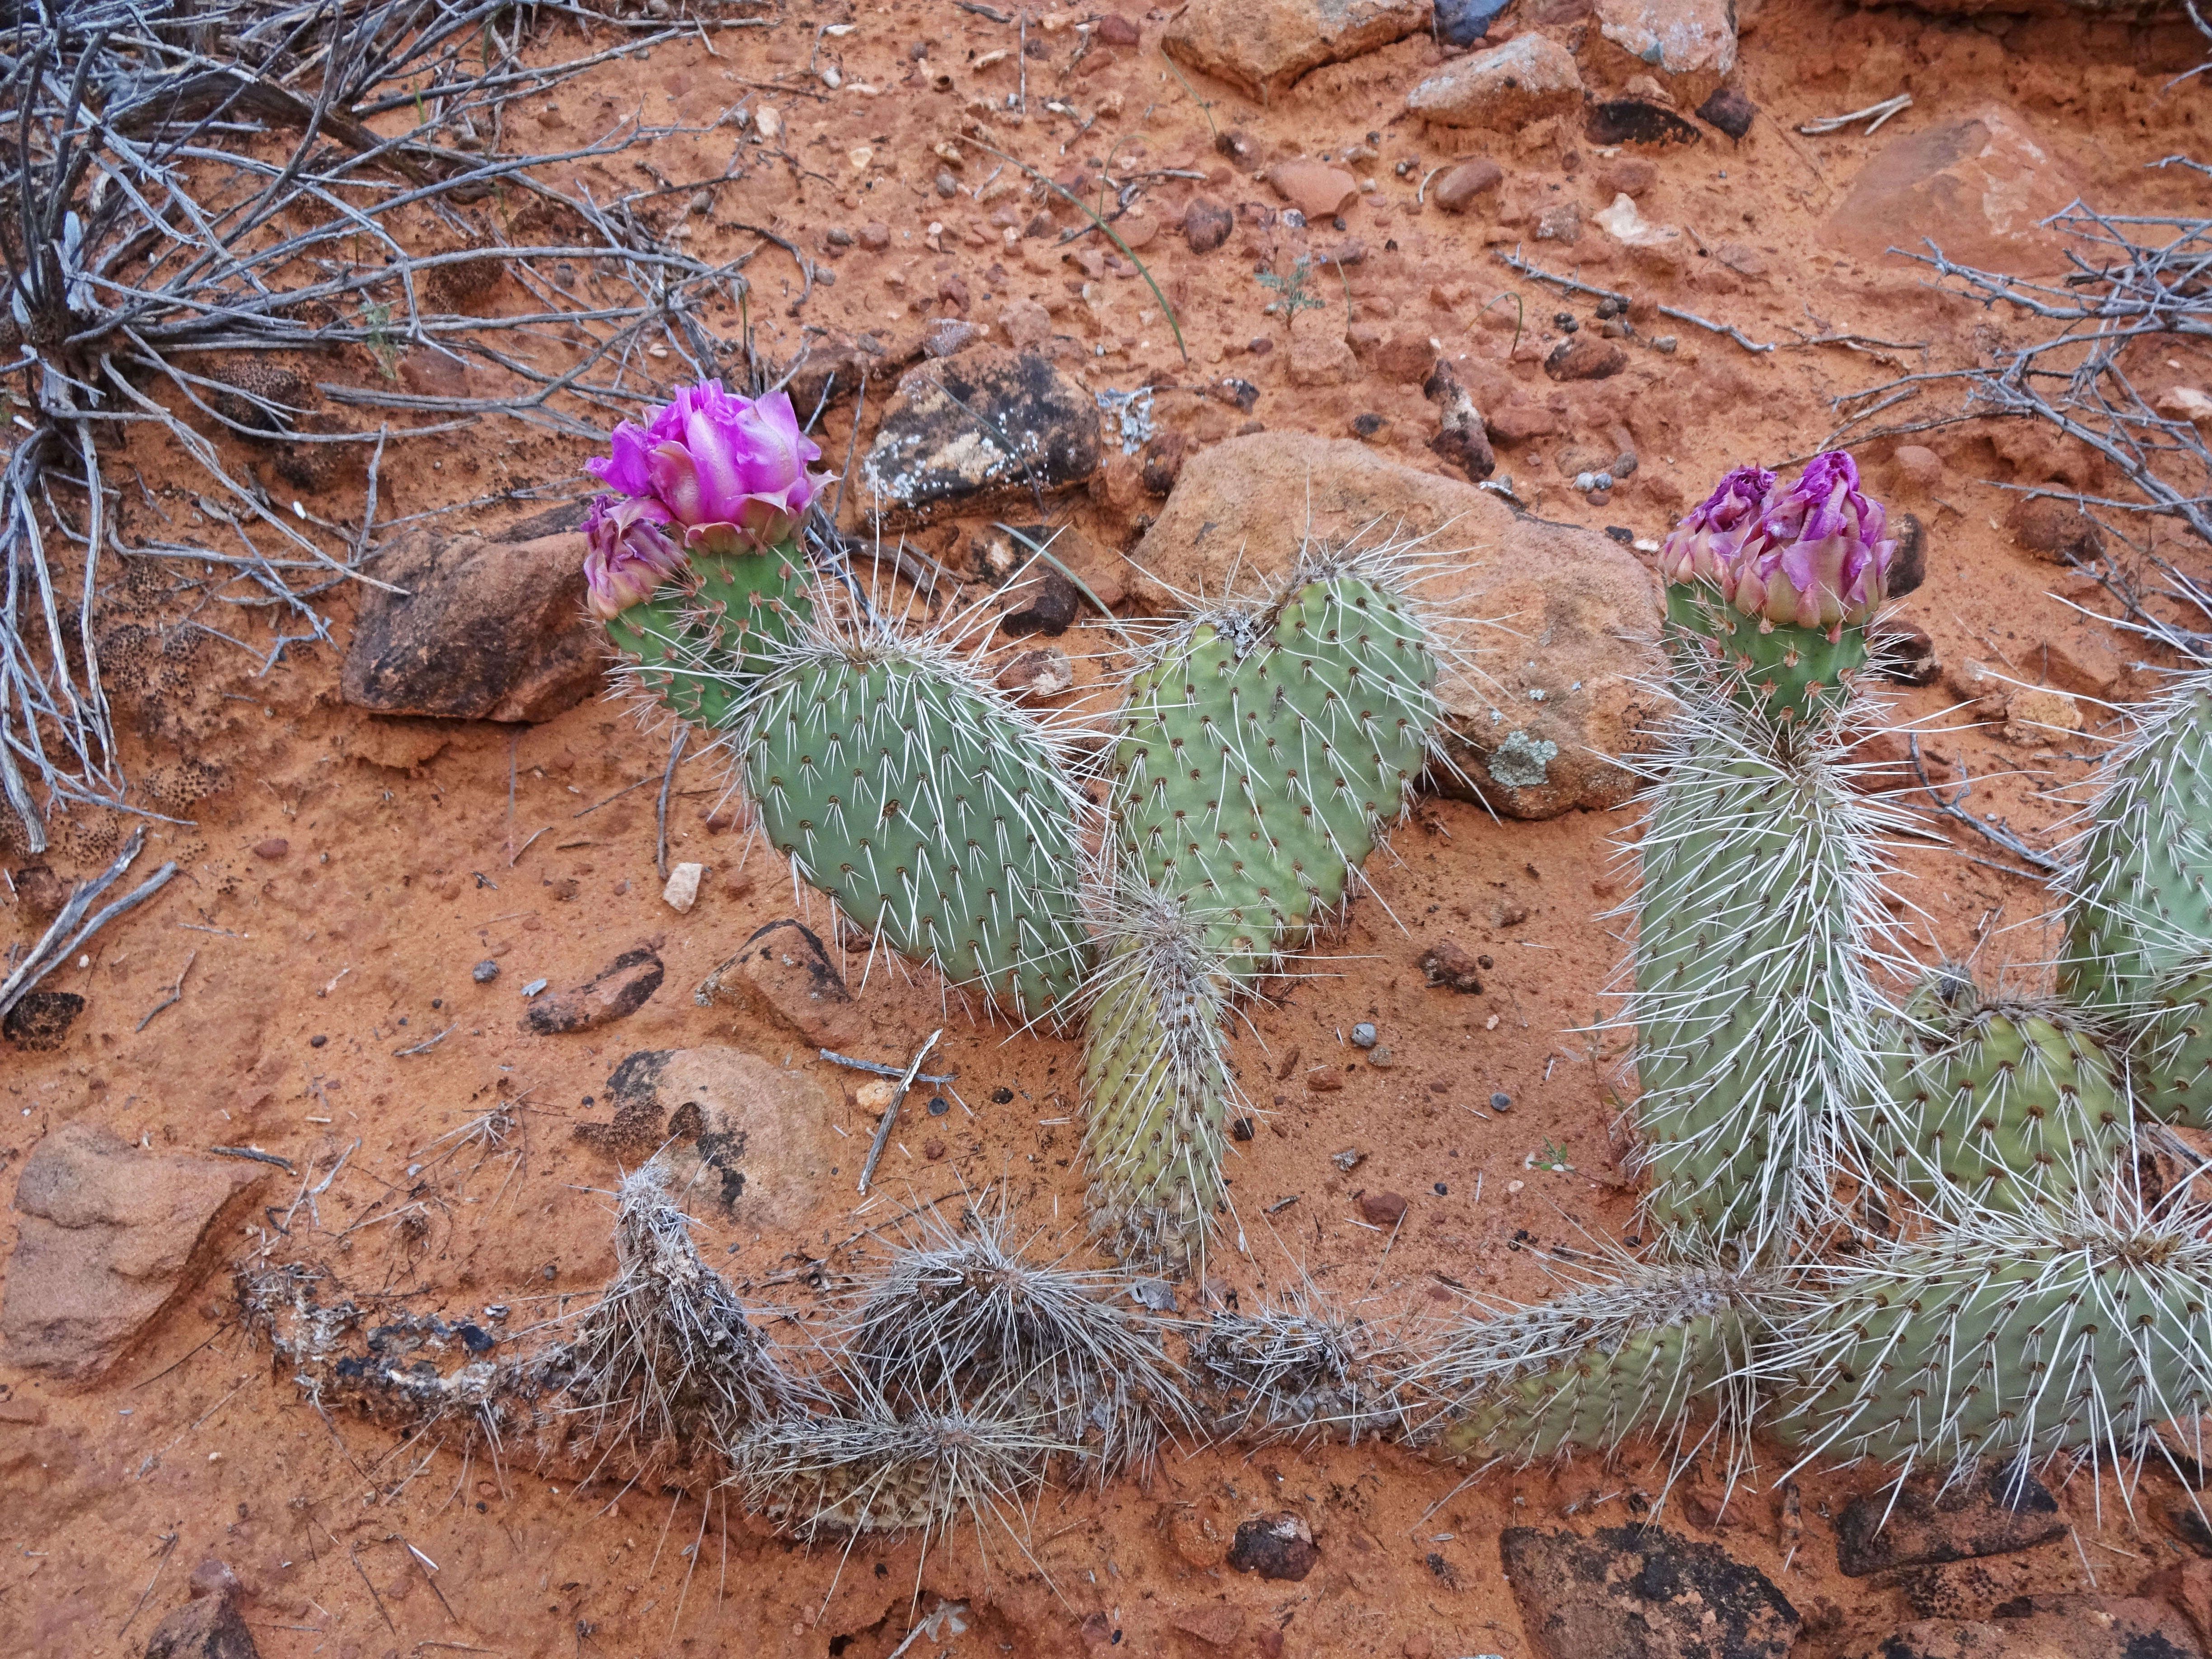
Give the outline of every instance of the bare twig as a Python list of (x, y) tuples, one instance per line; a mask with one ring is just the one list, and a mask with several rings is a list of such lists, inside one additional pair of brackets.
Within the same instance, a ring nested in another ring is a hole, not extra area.
[(2000, 848), (2047, 874), (2057, 873), (2063, 866), (2060, 860), (2031, 848), (2002, 824), (1992, 825), (1963, 811), (1960, 804), (1971, 795), (1972, 777), (1960, 784), (1955, 793), (1948, 798), (1938, 793), (1927, 771), (1919, 750), (1917, 732), (1907, 734), (1910, 759), (1923, 790), (1942, 815), (1969, 826)]
[(864, 1195), (887, 1145), (904, 1097), (919, 1073), (921, 1063), (943, 1034), (941, 1028), (930, 1036), (915, 1052), (887, 1104), (860, 1177), (858, 1191)]
[(143, 1031), (158, 1014), (180, 1000), (185, 979), (197, 957), (197, 949), (191, 951), (176, 980), (162, 1000), (155, 1005), (138, 1024), (134, 1033)]

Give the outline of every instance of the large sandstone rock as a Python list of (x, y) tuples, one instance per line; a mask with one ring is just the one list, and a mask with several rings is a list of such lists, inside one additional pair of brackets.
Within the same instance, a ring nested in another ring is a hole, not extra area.
[(1590, 1537), (1522, 1527), (1506, 1529), (1499, 1537), (1502, 1562), (1531, 1644), (1543, 1659), (1784, 1659), (1801, 1620), (1795, 1608), (1763, 1573), (1731, 1558), (1717, 1547), (1687, 1540), (1654, 1526), (1603, 1528)]
[(586, 615), (581, 534), (558, 533), (517, 543), (416, 529), (367, 568), (378, 579), (405, 592), (398, 594), (362, 586), (339, 684), (345, 702), (378, 714), (526, 722), (548, 720), (597, 693), (608, 647), (603, 629)]
[(1593, 55), (1620, 80), (1638, 73), (1652, 75), (1683, 108), (1695, 108), (1717, 89), (1736, 63), (1737, 39), (1733, 0), (1596, 0), (1597, 44)]
[(2049, 273), (2064, 268), (2064, 239), (2040, 222), (2069, 206), (2079, 189), (2062, 161), (2042, 146), (2026, 118), (2002, 105), (1989, 104), (1960, 120), (1896, 137), (1870, 158), (1858, 173), (1824, 230), (1828, 245), (1863, 259), (1881, 260), (1892, 247), (1925, 255), (1930, 241), (1955, 264), (2022, 274)]
[(1504, 45), (1455, 59), (1408, 94), (1407, 109), (1428, 121), (1454, 127), (1483, 126), (1507, 132), (1544, 117), (1580, 111), (1585, 89), (1571, 55), (1547, 36), (1533, 33), (1519, 35)]
[(1509, 816), (1546, 818), (1575, 807), (1609, 809), (1629, 798), (1635, 781), (1616, 757), (1639, 750), (1656, 703), (1640, 684), (1660, 678), (1660, 599), (1651, 577), (1627, 550), (1598, 533), (1518, 515), (1496, 495), (1470, 484), (1393, 464), (1356, 442), (1272, 432), (1222, 442), (1194, 455), (1132, 562), (1141, 568), (1129, 591), (1146, 608), (1165, 613), (1181, 606), (1176, 592), (1217, 593), (1287, 569), (1305, 537), (1343, 538), (1378, 524), (1462, 552), (1453, 572), (1424, 586), (1424, 594), (1458, 616), (1483, 621), (1471, 634), (1480, 672), (1446, 687), (1449, 752), (1468, 781), (1439, 780), (1448, 792), (1477, 796)]
[(1040, 355), (977, 347), (951, 358), (927, 362), (904, 376), (855, 479), (862, 510), (895, 522), (926, 520), (939, 512), (981, 513), (1079, 486), (1098, 469), (1103, 454), (1097, 404), (1087, 390)]
[(1180, 63), (1228, 82), (1264, 103), (1314, 68), (1356, 58), (1431, 27), (1431, 0), (1194, 0), (1170, 24), (1161, 38), (1164, 50)]
[(712, 1048), (642, 1051), (626, 1057), (609, 1079), (603, 1100), (616, 1114), (611, 1125), (580, 1125), (576, 1138), (611, 1152), (627, 1166), (650, 1159), (677, 1205), (695, 1214), (714, 1214), (725, 1223), (774, 1230), (799, 1225), (831, 1184), (830, 1170), (840, 1159), (840, 1142), (831, 1127), (832, 1094), (811, 1072), (784, 1067), (738, 1048)]
[(138, 1150), (103, 1128), (77, 1121), (54, 1130), (37, 1144), (23, 1167), (13, 1205), (21, 1216), (0, 1307), (0, 1363), (74, 1382), (89, 1382), (106, 1372), (190, 1286), (216, 1249), (216, 1241), (270, 1169), (257, 1162)]

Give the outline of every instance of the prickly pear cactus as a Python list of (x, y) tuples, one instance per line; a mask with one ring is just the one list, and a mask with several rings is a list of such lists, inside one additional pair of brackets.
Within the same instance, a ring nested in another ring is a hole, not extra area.
[(2139, 1102), (2154, 1117), (2212, 1128), (2212, 672), (2199, 672), (2144, 710), (2133, 737), (2102, 762), (2100, 788), (2063, 884), (2069, 897), (2068, 940), (2057, 969), (2060, 994), (2126, 1036)]
[(1401, 816), (1441, 715), (1434, 690), (1440, 666), (1413, 605), (1357, 564), (1297, 583), (1274, 605), (1197, 621), (1131, 681), (1115, 754), (1115, 837), (1122, 855), (1155, 890), (1181, 899), (1203, 919), (1210, 940), (1241, 981), (1265, 972), (1279, 954), (1295, 950), (1344, 902), (1350, 878), (1374, 847), (1383, 825)]
[(1659, 758), (1642, 836), (1632, 981), (1622, 1021), (1636, 1029), (1638, 1165), (1649, 1176), (1648, 1214), (1670, 1238), (1735, 1242), (1753, 1255), (1786, 1243), (1821, 1210), (1836, 1175), (1850, 1163), (1857, 1109), (1875, 1095), (1875, 1000), (1864, 960), (1887, 923), (1879, 901), (1887, 810), (1851, 787), (1847, 767), (1834, 752), (1809, 744), (1778, 754), (1763, 742), (1751, 716), (1722, 698), (1690, 704), (1674, 751)]
[(878, 623), (822, 621), (767, 653), (743, 707), (740, 748), (745, 787), (769, 842), (861, 926), (957, 984), (980, 986), (1022, 1021), (1041, 1018), (1081, 984), (1090, 952), (1080, 911), (1082, 796), (1069, 744), (1054, 726), (1012, 702), (948, 643)]
[(1887, 866), (1881, 839), (1902, 817), (1856, 788), (1848, 737), (1860, 717), (1850, 671), (1865, 658), (1865, 628), (1882, 600), (1890, 553), (1882, 507), (1861, 494), (1852, 459), (1839, 453), (1816, 456), (1787, 489), (1759, 468), (1739, 468), (1670, 536), (1659, 561), (1669, 584), (1672, 685), (1680, 708), (1668, 750), (1644, 764), (1648, 788), (1628, 997), (1620, 1024), (1633, 1028), (1638, 1166), (1650, 1176), (1647, 1211), (1669, 1244), (1732, 1243), (1749, 1258), (1795, 1249), (1827, 1206), (1837, 1177), (1856, 1164), (1859, 1113), (1875, 1095), (1874, 1022), (1880, 1003), (1868, 975), (1868, 957), (1890, 928), (1878, 896)]
[(2074, 1012), (2052, 1000), (1988, 997), (1963, 969), (1943, 966), (1926, 976), (1889, 1032), (1882, 1060), (1883, 1085), (1866, 1125), (1876, 1168), (1923, 1205), (1947, 1212), (1965, 1205), (2006, 1212), (2049, 1202), (2075, 1203), (2106, 1187), (2133, 1143), (2130, 1114), (2119, 1075), (2101, 1044)]
[(1956, 1470), (2001, 1456), (2034, 1465), (2065, 1451), (2131, 1448), (2167, 1419), (2191, 1420), (2212, 1407), (2212, 1359), (2205, 1337), (2212, 1247), (2203, 1208), (2148, 1205), (2122, 1179), (2087, 1202), (1966, 1218), (1936, 1233), (1818, 1270), (1796, 1295), (1796, 1312), (1781, 1319), (1759, 1370), (1777, 1393), (1766, 1422), (1777, 1437), (1815, 1455)]
[(1705, 1443), (1696, 1430), (1717, 1431), (1734, 1446), (1751, 1425), (1751, 1399), (1741, 1376), (1749, 1363), (1767, 1280), (1708, 1263), (1669, 1267), (1621, 1263), (1621, 1277), (1573, 1289), (1552, 1301), (1463, 1322), (1417, 1374), (1417, 1382), (1442, 1408), (1420, 1437), (1443, 1460), (1480, 1458), (1516, 1465), (1582, 1452), (1611, 1453), (1633, 1437), (1657, 1439), (1680, 1459)]
[(1207, 616), (1176, 631), (1131, 680), (1115, 748), (1110, 833), (1118, 870), (1104, 928), (1106, 966), (1089, 1005), (1085, 1071), (1089, 1104), (1085, 1139), (1092, 1231), (1126, 1258), (1173, 1273), (1187, 1269), (1227, 1196), (1219, 1170), (1233, 1092), (1222, 1024), (1227, 1006), (1343, 907), (1353, 877), (1387, 823), (1401, 814), (1440, 721), (1438, 648), (1407, 586), (1420, 564), (1389, 549), (1304, 556), (1275, 598)]

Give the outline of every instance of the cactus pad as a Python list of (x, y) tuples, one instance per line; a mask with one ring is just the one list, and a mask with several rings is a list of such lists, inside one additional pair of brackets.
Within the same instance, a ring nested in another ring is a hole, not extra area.
[(1440, 716), (1433, 690), (1440, 670), (1423, 623), (1403, 597), (1352, 569), (1301, 583), (1267, 608), (1199, 621), (1132, 680), (1116, 750), (1115, 838), (1123, 858), (1141, 868), (1149, 884), (1204, 910), (1211, 941), (1242, 983), (1264, 972), (1280, 954), (1298, 948), (1344, 902), (1351, 876), (1375, 846), (1381, 825), (1400, 816)]
[(1867, 1122), (1877, 1166), (1922, 1203), (1948, 1207), (1947, 1200), (2007, 1212), (2054, 1200), (2068, 1201), (2103, 1187), (2133, 1140), (2128, 1106), (2116, 1069), (2101, 1045), (2062, 1004), (1984, 996), (1960, 969), (1935, 969), (1915, 994), (1883, 1059), (1883, 1091)]
[(2100, 1458), (2138, 1443), (2160, 1423), (2212, 1411), (2212, 1361), (2204, 1340), (2212, 1253), (2202, 1210), (2148, 1207), (2133, 1191), (2116, 1185), (2091, 1203), (1972, 1218), (1926, 1239), (1895, 1244), (1852, 1264), (1824, 1268), (1806, 1287), (1802, 1311), (1780, 1324), (1765, 1371), (1783, 1391), (1768, 1424), (1778, 1437), (1813, 1455), (1960, 1469), (2002, 1455), (2032, 1465), (2070, 1450)]
[(2107, 757), (2100, 768), (2102, 783), (2064, 882), (2070, 898), (2067, 943), (2059, 964), (2059, 991), (2093, 1016), (2109, 1021), (2130, 1036), (2136, 1084), (2145, 1109), (2161, 1119), (2212, 1128), (2212, 672), (2199, 672), (2146, 709), (2131, 739)]
[(774, 652), (793, 638), (814, 617), (813, 582), (801, 552), (793, 544), (759, 552), (730, 535), (707, 541), (691, 550), (688, 568), (641, 604), (631, 606), (606, 623), (610, 639), (625, 659), (619, 678), (629, 690), (659, 702), (678, 718), (717, 734), (731, 730)]
[(813, 626), (771, 654), (744, 713), (741, 744), (745, 784), (769, 841), (860, 925), (957, 984), (981, 986), (1022, 1020), (1040, 1017), (1081, 982), (1089, 946), (1079, 915), (1081, 794), (1072, 777), (1065, 743), (1049, 725), (1015, 704), (945, 645), (902, 637), (884, 625)]
[(1853, 1158), (1856, 1112), (1876, 1087), (1871, 1059), (1873, 1000), (1863, 956), (1886, 925), (1877, 899), (1887, 811), (1850, 787), (1848, 766), (1818, 744), (1769, 744), (1756, 717), (1717, 697), (1693, 702), (1671, 752), (1656, 759), (1640, 855), (1632, 988), (1624, 1020), (1636, 1030), (1638, 1160), (1650, 1178), (1648, 1213), (1671, 1237), (1736, 1240), (1753, 1255), (1796, 1231), (1826, 1204), (1834, 1176)]
[(1750, 1398), (1740, 1377), (1748, 1362), (1765, 1280), (1707, 1265), (1659, 1267), (1624, 1262), (1621, 1278), (1573, 1289), (1553, 1301), (1465, 1322), (1453, 1331), (1417, 1379), (1444, 1408), (1422, 1436), (1444, 1460), (1479, 1457), (1519, 1465), (1583, 1451), (1610, 1454), (1632, 1437), (1646, 1437), (1668, 1443), (1678, 1460), (1705, 1443), (1691, 1433), (1700, 1422), (1736, 1441), (1750, 1424)]

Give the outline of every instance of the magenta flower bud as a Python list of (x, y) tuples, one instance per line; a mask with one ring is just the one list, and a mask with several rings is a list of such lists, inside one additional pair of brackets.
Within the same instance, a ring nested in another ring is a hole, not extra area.
[(603, 495), (593, 498), (586, 526), (587, 546), (584, 563), (588, 603), (596, 615), (611, 620), (627, 609), (647, 599), (685, 563), (684, 551), (661, 530), (670, 516), (658, 501), (642, 495), (620, 500)]
[(1856, 465), (1849, 453), (1831, 451), (1812, 458), (1796, 483), (1771, 499), (1723, 582), (1731, 605), (1744, 615), (1825, 631), (1834, 638), (1844, 625), (1861, 626), (1870, 620), (1887, 596), (1887, 577), (1896, 543), (1887, 537), (1886, 509), (1863, 492)]
[(1718, 589), (1727, 586), (1727, 574), (1748, 537), (1753, 532), (1772, 495), (1776, 475), (1755, 465), (1741, 465), (1730, 471), (1706, 501), (1682, 519), (1662, 547), (1657, 565), (1663, 582), (1686, 586), (1702, 584)]
[(759, 547), (788, 540), (824, 480), (805, 470), (823, 452), (801, 434), (787, 395), (780, 392), (754, 401), (736, 396), (711, 381), (680, 392), (645, 430), (617, 428), (612, 457), (592, 470), (626, 488), (637, 480), (641, 453), (644, 489), (658, 499), (693, 543), (706, 530), (727, 525)]

